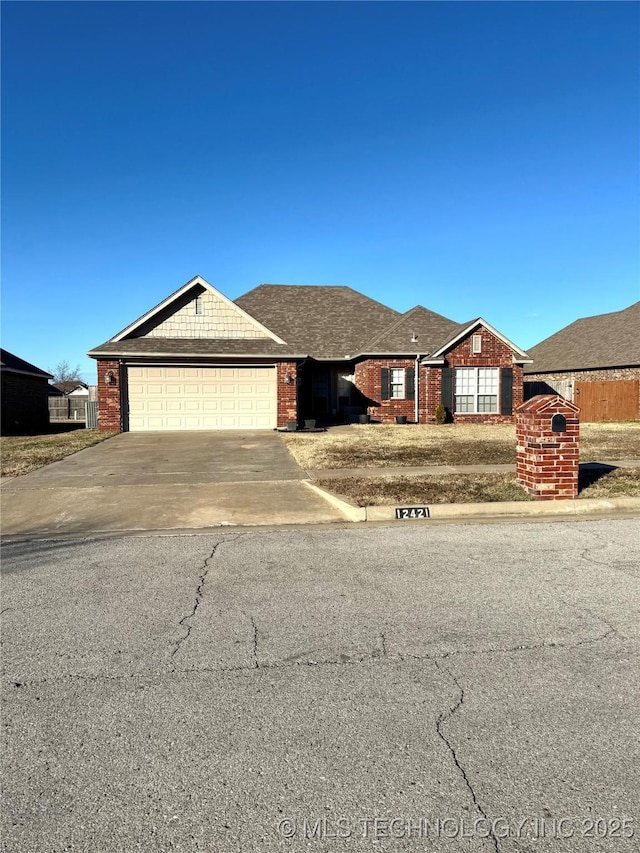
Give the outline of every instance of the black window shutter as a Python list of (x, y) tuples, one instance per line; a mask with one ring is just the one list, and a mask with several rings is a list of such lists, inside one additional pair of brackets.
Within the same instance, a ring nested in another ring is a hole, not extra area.
[(513, 409), (513, 368), (501, 368), (501, 403), (500, 410), (502, 415), (512, 415)]
[(415, 373), (414, 368), (406, 368), (406, 384), (405, 399), (413, 399), (415, 394), (415, 383), (414, 379)]
[(381, 400), (386, 400), (390, 399), (390, 372), (388, 368), (381, 368)]
[(453, 369), (444, 367), (442, 369), (441, 394), (441, 401), (446, 411), (451, 415), (454, 411), (453, 380)]

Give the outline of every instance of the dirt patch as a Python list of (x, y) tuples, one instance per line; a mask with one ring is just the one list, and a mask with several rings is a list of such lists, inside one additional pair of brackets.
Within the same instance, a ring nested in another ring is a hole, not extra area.
[(21, 436), (4, 436), (0, 440), (1, 477), (13, 477), (25, 474), (107, 439), (116, 434), (111, 432), (101, 432), (97, 430), (75, 429), (70, 431), (53, 434)]

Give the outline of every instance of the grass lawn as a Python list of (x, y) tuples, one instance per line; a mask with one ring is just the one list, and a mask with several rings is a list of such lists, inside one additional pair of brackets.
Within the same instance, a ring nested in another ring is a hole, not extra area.
[(358, 506), (395, 505), (422, 505), (446, 503), (466, 503), (512, 501), (527, 501), (533, 499), (525, 490), (516, 485), (514, 475), (498, 473), (432, 475), (424, 476), (358, 477), (342, 479), (321, 479), (314, 481), (317, 486), (345, 498)]
[[(321, 433), (281, 433), (281, 437), (296, 460), (303, 468), (321, 470), (345, 468), (400, 467), (436, 465), (494, 464), (515, 462), (515, 425), (389, 425), (377, 424), (373, 425), (357, 425)], [(640, 459), (640, 421), (619, 423), (583, 424), (581, 428), (580, 461), (607, 461), (623, 459)]]
[[(528, 501), (533, 499), (526, 491), (516, 484), (513, 474), (493, 473), (476, 474), (433, 475), (425, 476), (362, 477), (341, 479), (318, 479), (315, 484), (348, 500), (358, 506), (397, 505), (423, 505), (447, 503), (463, 503), (513, 501)], [(622, 468), (603, 473), (581, 472), (579, 498), (605, 498), (623, 496), (640, 497), (640, 469), (627, 469)]]
[(0, 440), (1, 477), (12, 477), (21, 475), (63, 458), (85, 448), (96, 444), (117, 434), (79, 428), (66, 431), (61, 431), (48, 434), (21, 436), (3, 436)]

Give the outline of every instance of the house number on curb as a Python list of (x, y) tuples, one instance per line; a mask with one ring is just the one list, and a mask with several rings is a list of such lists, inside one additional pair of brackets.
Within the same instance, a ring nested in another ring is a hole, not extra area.
[(429, 511), (428, 507), (404, 507), (404, 508), (395, 508), (395, 515), (396, 519), (408, 519), (429, 518)]

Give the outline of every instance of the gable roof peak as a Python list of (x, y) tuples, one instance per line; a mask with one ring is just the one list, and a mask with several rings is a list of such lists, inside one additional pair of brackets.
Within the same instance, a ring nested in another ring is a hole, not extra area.
[(112, 338), (110, 340), (114, 342), (119, 342), (128, 337), (179, 300), (183, 295), (188, 293), (193, 288), (198, 286), (211, 293), (219, 300), (241, 315), (251, 324), (277, 343), (281, 344), (285, 343), (282, 339), (223, 294), (201, 276), (197, 275), (183, 285)]

